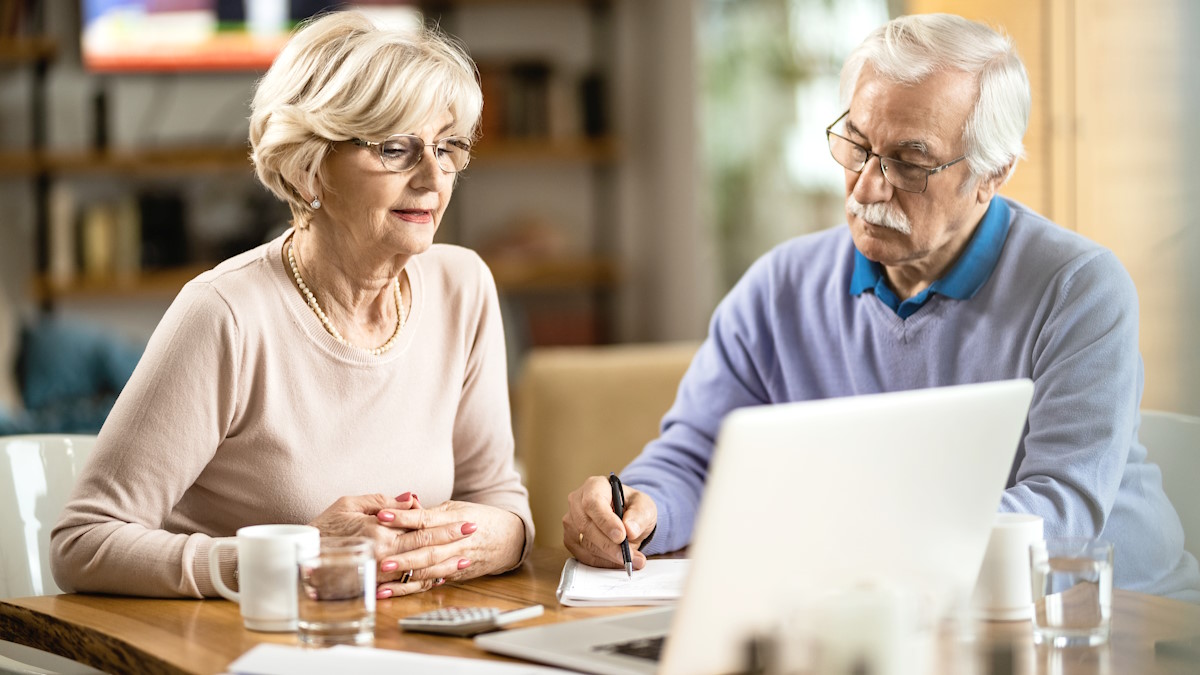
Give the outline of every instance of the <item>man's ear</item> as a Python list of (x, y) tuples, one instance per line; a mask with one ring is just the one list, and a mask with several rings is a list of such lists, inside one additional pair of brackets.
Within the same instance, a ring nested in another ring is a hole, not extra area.
[(1012, 171), (1015, 164), (1015, 159), (999, 169), (990, 176), (980, 181), (977, 188), (977, 199), (978, 203), (982, 204), (990, 202), (1002, 185), (1006, 182)]

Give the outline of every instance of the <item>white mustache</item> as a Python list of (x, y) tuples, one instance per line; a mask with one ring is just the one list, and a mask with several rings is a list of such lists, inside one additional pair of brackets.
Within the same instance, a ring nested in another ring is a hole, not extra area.
[(851, 195), (847, 197), (846, 208), (848, 212), (874, 225), (885, 227), (907, 235), (911, 234), (912, 230), (911, 225), (906, 215), (892, 203), (875, 203), (868, 205), (862, 205)]

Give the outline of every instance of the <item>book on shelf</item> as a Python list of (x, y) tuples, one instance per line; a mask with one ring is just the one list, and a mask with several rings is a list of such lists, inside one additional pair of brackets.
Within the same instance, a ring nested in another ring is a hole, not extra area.
[(481, 88), (485, 100), (481, 120), (481, 131), (484, 139), (569, 139), (583, 136), (598, 137), (607, 134), (607, 116), (605, 110), (603, 77), (593, 72), (582, 73), (562, 68), (540, 59), (526, 59), (509, 62), (484, 62), (479, 64)]
[(76, 215), (76, 199), (73, 191), (64, 184), (59, 183), (52, 186), (49, 192), (47, 210), (47, 273), (51, 284), (55, 286), (65, 286), (74, 282), (78, 271), (77, 256)]
[[(97, 201), (83, 205), (69, 183), (52, 184), (48, 198), (46, 279), (51, 288), (62, 290), (70, 287), (81, 278), (96, 280), (134, 278), (145, 268), (176, 267), (188, 263), (182, 208), (177, 198), (149, 195), (128, 194), (117, 199)], [(145, 221), (153, 226), (148, 229), (144, 227)]]

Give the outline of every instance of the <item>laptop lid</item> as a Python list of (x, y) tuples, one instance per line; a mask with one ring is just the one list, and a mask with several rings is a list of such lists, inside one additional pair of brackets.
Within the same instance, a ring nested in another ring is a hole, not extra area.
[(749, 640), (783, 622), (803, 598), (866, 584), (907, 589), (951, 601), (969, 597), (981, 565), (991, 527), (1025, 424), (1034, 386), (1030, 380), (1014, 380), (739, 409), (728, 415), (722, 425), (691, 547), (692, 568), (666, 644), (661, 673), (733, 672), (743, 667)]
[[(681, 601), (674, 612), (658, 610), (501, 632), (475, 638), (478, 645), (490, 651), (597, 673), (723, 673), (744, 670), (749, 641), (788, 620), (808, 596), (864, 584), (916, 589), (921, 593), (965, 600), (974, 585), (997, 509), (1025, 423), (1033, 389), (1030, 380), (1015, 380), (739, 409), (729, 414), (722, 424), (689, 554), (693, 562)], [(609, 643), (662, 635), (669, 620), (670, 630), (660, 664), (612, 652)]]

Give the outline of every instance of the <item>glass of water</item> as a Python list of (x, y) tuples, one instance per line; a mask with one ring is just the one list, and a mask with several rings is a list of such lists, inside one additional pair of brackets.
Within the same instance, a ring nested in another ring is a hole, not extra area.
[(1039, 644), (1047, 644), (1057, 647), (1094, 646), (1106, 643), (1110, 635), (1113, 568), (1113, 546), (1106, 541), (1084, 538), (1058, 538), (1032, 544), (1030, 548), (1031, 578), (1035, 608), (1033, 620), (1034, 641)]
[(316, 646), (339, 644), (372, 644), (374, 639), (376, 569), (373, 541), (365, 537), (321, 537), (319, 552), (299, 558), (298, 617), (298, 636), (302, 644)]

